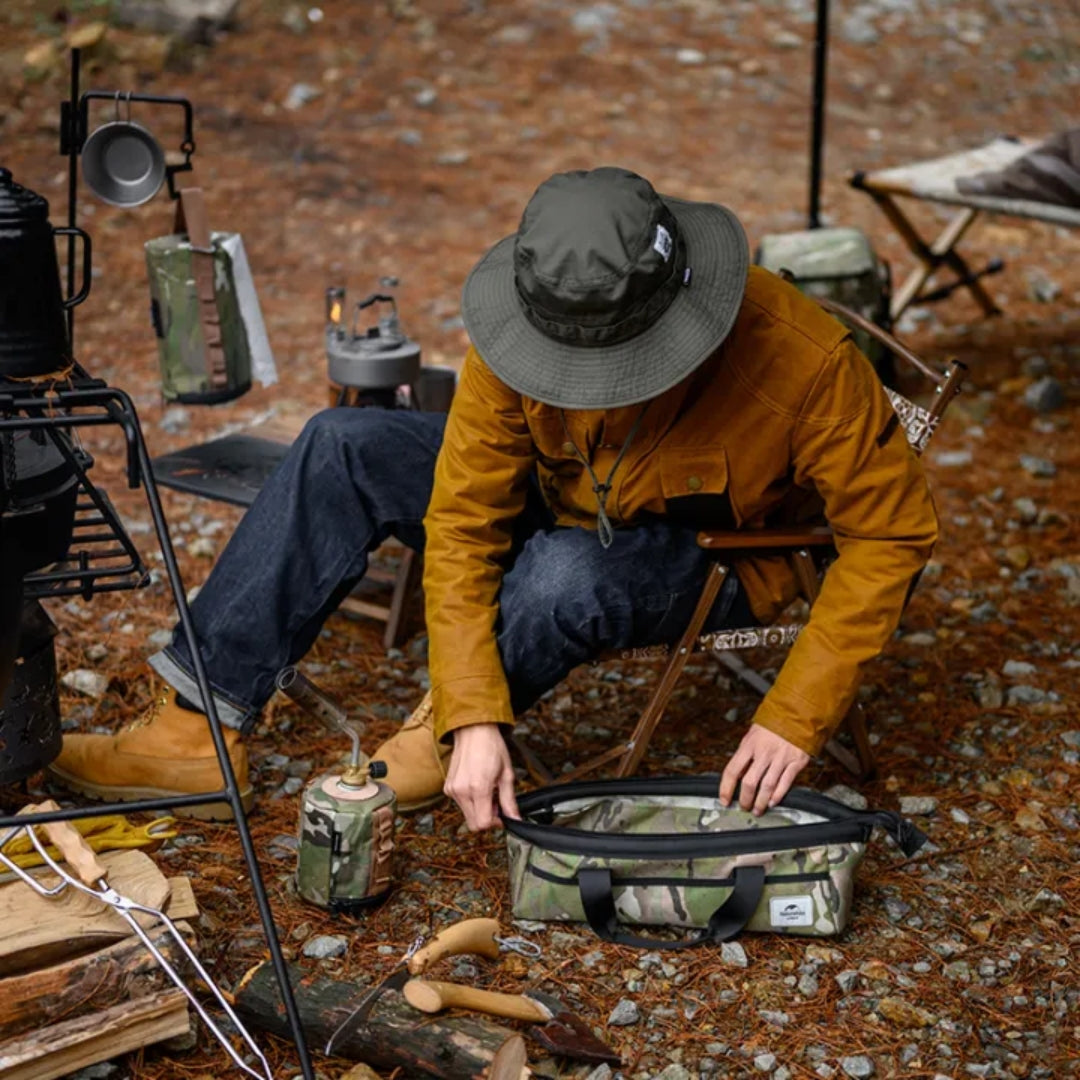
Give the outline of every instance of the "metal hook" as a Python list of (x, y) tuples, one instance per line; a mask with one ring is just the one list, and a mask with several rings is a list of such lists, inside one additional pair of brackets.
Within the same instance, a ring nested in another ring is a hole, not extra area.
[(501, 949), (522, 955), (536, 958), (542, 955), (542, 949), (536, 943), (519, 936), (502, 937), (494, 935), (494, 940)]

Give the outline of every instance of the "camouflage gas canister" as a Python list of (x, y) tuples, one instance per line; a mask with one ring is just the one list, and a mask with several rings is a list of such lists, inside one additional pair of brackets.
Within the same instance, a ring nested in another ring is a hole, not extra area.
[[(391, 887), (396, 798), (392, 789), (372, 778), (367, 767), (354, 771), (347, 768), (344, 773), (325, 773), (306, 787), (301, 806), (297, 876), (297, 891), (305, 900), (336, 913), (356, 914), (384, 900)], [(370, 767), (370, 772), (385, 771), (385, 764), (377, 762)]]

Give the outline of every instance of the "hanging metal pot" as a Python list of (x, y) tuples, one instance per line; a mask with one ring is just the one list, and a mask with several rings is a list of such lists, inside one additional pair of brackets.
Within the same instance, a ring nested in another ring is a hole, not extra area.
[[(49, 204), (43, 197), (15, 183), (9, 170), (0, 167), (0, 379), (43, 376), (66, 366), (71, 359), (64, 311), (86, 300), (90, 287), (91, 245), (89, 236), (78, 228), (54, 228), (48, 220)], [(81, 290), (65, 300), (61, 294), (59, 270), (54, 239), (55, 235), (79, 235), (83, 241), (83, 278)]]
[(131, 119), (130, 98), (128, 94), (126, 118), (120, 119), (119, 96), (117, 95), (115, 119), (96, 129), (86, 140), (82, 150), (82, 165), (84, 179), (93, 192), (104, 201), (115, 206), (129, 208), (146, 203), (158, 192), (166, 176), (165, 158), (161, 147), (148, 130)]

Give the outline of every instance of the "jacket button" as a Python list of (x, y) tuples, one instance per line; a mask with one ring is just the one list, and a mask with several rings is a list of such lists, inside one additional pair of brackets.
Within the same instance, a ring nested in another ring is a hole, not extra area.
[(701, 489), (702, 485), (702, 480), (697, 476), (691, 476), (687, 478), (686, 484), (688, 489), (692, 491), (697, 491)]
[(562, 449), (564, 453), (575, 456), (575, 443), (568, 441), (563, 443)]

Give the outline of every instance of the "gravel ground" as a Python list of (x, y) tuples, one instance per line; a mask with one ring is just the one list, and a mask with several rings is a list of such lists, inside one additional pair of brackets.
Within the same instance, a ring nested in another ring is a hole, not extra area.
[[(905, 862), (884, 842), (873, 844), (861, 869), (851, 929), (836, 941), (750, 936), (722, 948), (670, 955), (603, 946), (578, 926), (522, 929), (544, 949), (541, 959), (449, 966), (449, 974), (504, 991), (534, 984), (564, 997), (625, 1055), (625, 1077), (1063, 1077), (1077, 1073), (1080, 822), (1075, 793), (1080, 767), (1078, 608), (1080, 604), (1076, 425), (1080, 371), (1080, 235), (1036, 223), (987, 218), (964, 242), (974, 266), (1000, 254), (1009, 266), (987, 283), (1005, 314), (985, 321), (966, 295), (908, 313), (899, 330), (928, 360), (964, 359), (971, 374), (927, 458), (943, 527), (942, 541), (885, 656), (871, 666), (862, 692), (880, 759), (879, 779), (854, 791), (837, 765), (816, 761), (806, 784), (909, 814), (931, 837), (933, 850)], [(87, 86), (186, 94), (196, 102), (197, 173), (207, 188), (212, 222), (244, 233), (282, 382), (214, 410), (168, 406), (160, 400), (140, 244), (169, 230), (172, 210), (164, 196), (137, 210), (112, 210), (82, 192), (80, 223), (95, 236), (95, 287), (78, 320), (79, 357), (91, 371), (133, 392), (154, 454), (265, 418), (307, 411), (326, 402), (322, 289), (340, 281), (361, 296), (385, 274), (399, 276), (401, 314), (429, 363), (458, 365), (465, 343), (457, 302), (463, 277), (487, 244), (513, 230), (525, 198), (553, 170), (615, 162), (640, 170), (666, 192), (731, 204), (752, 237), (803, 226), (813, 3), (627, 0), (593, 4), (407, 0), (361, 5), (335, 0), (316, 9), (273, 1), (241, 4), (239, 22), (210, 46), (186, 47), (115, 25), (87, 52)], [(1038, 136), (1075, 123), (1080, 67), (1080, 16), (1073, 2), (873, 0), (834, 6), (824, 204), (827, 220), (864, 227), (899, 276), (909, 262), (874, 206), (842, 182), (846, 172), (966, 148), (1004, 131)], [(459, 814), (446, 806), (400, 823), (396, 889), (389, 903), (356, 924), (301, 905), (290, 890), (298, 790), (346, 749), (284, 701), (273, 702), (251, 744), (259, 803), (250, 821), (285, 947), (305, 969), (363, 983), (386, 975), (412, 939), (468, 914), (510, 919), (502, 837), (462, 833)], [(65, 91), (62, 36), (108, 16), (106, 3), (45, 4), (8, 0), (0, 17), (0, 163), (50, 199), (56, 224), (65, 210), (66, 172), (56, 151), (57, 103)], [(62, 670), (99, 675), (63, 692), (68, 727), (107, 730), (140, 712), (154, 693), (143, 662), (174, 618), (161, 580), (143, 592), (53, 604)], [(372, 711), (364, 743), (373, 748), (417, 702), (427, 681), (425, 640), (419, 627), (403, 649), (385, 654), (374, 625), (334, 617), (305, 664), (306, 672), (355, 707)], [(194, 877), (205, 954), (228, 985), (265, 953), (233, 831), (201, 824), (158, 854), (163, 866)], [(579, 671), (521, 720), (521, 733), (560, 767), (604, 746), (611, 732), (627, 729), (647, 698), (653, 668), (637, 662)], [(721, 767), (754, 710), (753, 696), (699, 659), (679, 687), (647, 770), (691, 773)], [(201, 582), (239, 516), (234, 509), (169, 492), (165, 502), (188, 586)], [(189, 1051), (150, 1049), (81, 1075), (175, 1080), (225, 1075), (226, 1060), (203, 1041)], [(104, 430), (89, 437), (96, 471), (153, 566), (153, 540), (142, 495), (123, 488), (120, 443)], [(272, 1045), (278, 1077), (298, 1073), (285, 1045)], [(531, 1048), (532, 1068), (547, 1076), (561, 1069)], [(923, 207), (915, 217), (932, 232), (945, 216)], [(337, 1080), (349, 1066), (319, 1059), (322, 1076)], [(165, 119), (153, 130), (169, 145), (180, 138)], [(5, 790), (0, 805), (17, 807), (25, 792)]]

